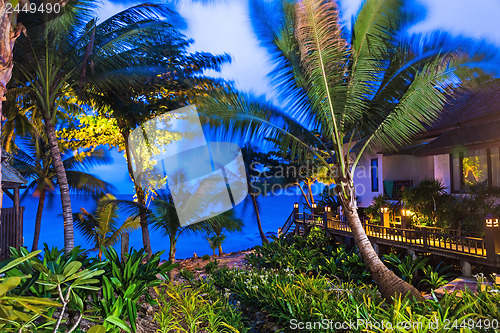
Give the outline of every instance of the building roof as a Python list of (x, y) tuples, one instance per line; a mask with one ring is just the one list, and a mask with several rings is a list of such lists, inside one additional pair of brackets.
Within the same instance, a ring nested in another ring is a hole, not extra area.
[(449, 102), (445, 107), (440, 117), (437, 121), (427, 128), (425, 132), (420, 135), (419, 140), (425, 141), (413, 146), (402, 149), (399, 153), (410, 153), (418, 155), (433, 155), (449, 153), (454, 150), (462, 148), (478, 148), (490, 146), (497, 143), (500, 147), (500, 88), (491, 88), (483, 90), (471, 92), (455, 100)]
[(432, 134), (436, 132), (458, 127), (464, 127), (485, 122), (492, 119), (500, 119), (500, 87), (498, 88), (491, 88), (470, 92), (456, 99), (451, 100), (444, 108), (439, 119), (428, 128), (425, 135)]
[(12, 166), (10, 164), (11, 155), (2, 150), (1, 175), (2, 173), (2, 184), (7, 183), (25, 185), (28, 181)]

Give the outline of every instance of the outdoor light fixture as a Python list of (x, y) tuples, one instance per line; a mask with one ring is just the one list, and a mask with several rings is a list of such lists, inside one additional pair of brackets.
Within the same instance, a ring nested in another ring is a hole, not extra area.
[(298, 209), (299, 208), (299, 204), (297, 203), (298, 202), (294, 203), (293, 207), (295, 208), (293, 209)]
[(486, 227), (489, 228), (498, 228), (499, 226), (499, 219), (495, 217), (493, 217), (490, 213), (486, 218)]
[(316, 209), (317, 208), (317, 204), (315, 203), (313, 203), (312, 206), (313, 209)]
[(404, 216), (408, 217), (412, 215), (414, 215), (412, 214), (414, 213), (409, 210), (402, 209), (402, 216)]
[(325, 212), (331, 212), (331, 207), (327, 206), (325, 206)]
[(384, 214), (388, 213), (389, 209), (388, 207), (381, 207), (380, 210), (381, 213)]

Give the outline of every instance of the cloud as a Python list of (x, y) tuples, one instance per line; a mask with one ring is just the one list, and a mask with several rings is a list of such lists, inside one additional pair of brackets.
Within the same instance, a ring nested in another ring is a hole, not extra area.
[(234, 61), (229, 65), (225, 65), (219, 76), (235, 82), (238, 89), (248, 92), (252, 92), (258, 95), (268, 93), (269, 98), (271, 89), (267, 75), (272, 68), (269, 62), (267, 51), (261, 47), (254, 33), (250, 22), (247, 1), (241, 1), (224, 2), (208, 5), (187, 3), (183, 2), (179, 9), (181, 15), (188, 20), (188, 28), (185, 33), (195, 41), (190, 51), (203, 51), (216, 54), (229, 53)]

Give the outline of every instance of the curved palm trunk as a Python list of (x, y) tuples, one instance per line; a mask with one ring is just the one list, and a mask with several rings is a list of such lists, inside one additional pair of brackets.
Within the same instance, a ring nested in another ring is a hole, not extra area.
[(418, 301), (424, 299), (421, 293), (414, 287), (397, 276), (385, 266), (376, 253), (363, 228), (356, 208), (349, 204), (347, 207), (343, 207), (348, 222), (353, 234), (355, 242), (359, 250), (364, 263), (366, 264), (372, 277), (384, 298), (389, 300), (393, 297), (403, 296), (409, 293), (410, 295), (415, 297)]
[[(135, 180), (133, 174), (132, 159), (130, 149), (128, 142), (129, 132), (121, 132), (124, 139), (124, 143), (126, 154), (127, 165), (129, 174), (134, 184), (135, 191), (137, 196), (138, 203), (145, 207), (145, 194), (143, 188)], [(149, 232), (148, 225), (147, 216), (145, 211), (141, 209), (139, 216), (141, 229), (142, 233), (143, 245), (148, 259), (153, 255), (152, 251)]]
[(45, 119), (45, 124), (50, 152), (57, 178), (57, 182), (60, 190), (64, 224), (64, 249), (67, 254), (70, 251), (74, 248), (74, 237), (73, 218), (69, 191), (69, 187), (66, 172), (62, 160), (55, 131), (55, 126), (49, 119)]
[(42, 214), (43, 212), (46, 193), (45, 189), (40, 194), (36, 217), (35, 224), (34, 236), (31, 251), (35, 251), (38, 249), (38, 245), (41, 227)]
[(218, 245), (218, 248), (219, 256), (222, 256), (223, 253), (221, 245)]
[(267, 244), (270, 243), (270, 242), (265, 235), (262, 228), (260, 216), (256, 199), (256, 196), (252, 194), (250, 194), (255, 212), (258, 226), (260, 236), (263, 244)]

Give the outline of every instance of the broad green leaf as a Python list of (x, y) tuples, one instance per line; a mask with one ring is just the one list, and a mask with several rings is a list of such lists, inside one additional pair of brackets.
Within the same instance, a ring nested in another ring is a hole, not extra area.
[(115, 316), (109, 316), (104, 320), (115, 325), (119, 327), (129, 333), (133, 332), (132, 331), (128, 325), (121, 319)]
[(100, 325), (96, 325), (92, 327), (86, 332), (89, 333), (106, 333), (106, 330), (104, 326)]
[(16, 259), (10, 262), (2, 268), (0, 270), (0, 274), (4, 273), (9, 270), (18, 265), (38, 255), (41, 251), (42, 250), (38, 250), (33, 252), (32, 252), (26, 256), (19, 258)]
[(82, 266), (82, 263), (77, 261), (72, 261), (74, 262), (70, 262), (65, 268), (63, 272), (64, 277), (68, 277), (72, 275), (78, 271)]

